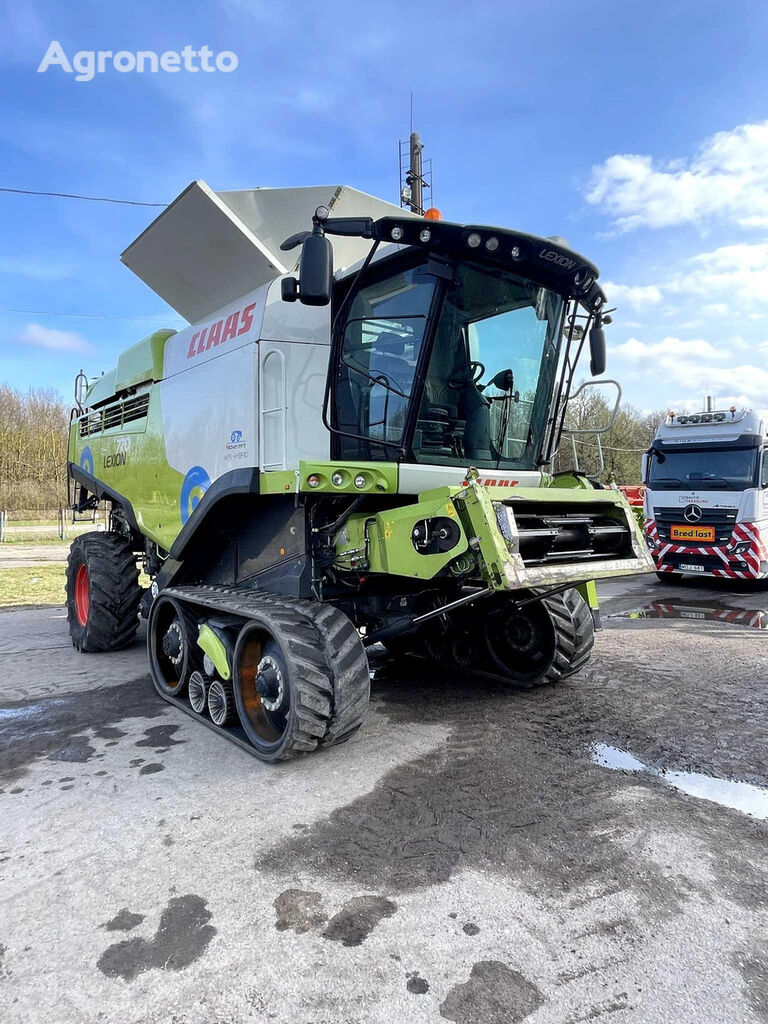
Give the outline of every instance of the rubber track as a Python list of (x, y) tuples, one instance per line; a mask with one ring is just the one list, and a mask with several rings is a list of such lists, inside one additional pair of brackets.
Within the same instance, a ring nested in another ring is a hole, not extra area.
[(247, 588), (209, 585), (185, 585), (166, 588), (162, 593), (182, 601), (248, 618), (259, 612), (273, 620), (275, 636), (290, 647), (302, 670), (299, 689), (300, 717), (303, 735), (293, 744), (297, 752), (313, 750), (322, 745), (331, 745), (347, 741), (361, 725), (369, 702), (370, 680), (367, 657), (357, 630), (345, 614), (332, 606), (304, 600), (277, 597)]
[(79, 650), (86, 652), (102, 652), (120, 650), (133, 641), (139, 626), (139, 605), (143, 592), (138, 583), (139, 574), (134, 553), (128, 541), (114, 533), (94, 531), (80, 536), (73, 541), (68, 558), (67, 571), (67, 595), (74, 591), (74, 569), (83, 561), (87, 562), (90, 585), (91, 612), (85, 631), (80, 630), (72, 601), (68, 599), (67, 610), (71, 629), (74, 621), (80, 639), (73, 638), (73, 645)]

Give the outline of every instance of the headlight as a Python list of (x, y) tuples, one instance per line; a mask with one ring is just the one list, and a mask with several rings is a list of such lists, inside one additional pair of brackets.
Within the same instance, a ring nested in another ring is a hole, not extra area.
[(331, 479), (334, 486), (339, 487), (343, 485), (344, 481), (344, 477), (342, 473), (337, 471), (333, 473)]
[(403, 236), (403, 228), (399, 226), (394, 226), (391, 230), (391, 239), (394, 241), (399, 241)]
[(426, 228), (421, 230), (419, 234), (419, 238), (421, 242), (426, 243), (430, 241), (431, 237), (431, 231)]
[(354, 484), (359, 490), (366, 486), (367, 481), (366, 477), (362, 474), (357, 474), (354, 479)]
[(317, 488), (320, 484), (320, 477), (316, 474), (311, 474), (307, 479), (307, 485), (312, 488)]
[(471, 232), (467, 238), (467, 243), (470, 248), (476, 248), (480, 246), (482, 241), (481, 235), (476, 232)]

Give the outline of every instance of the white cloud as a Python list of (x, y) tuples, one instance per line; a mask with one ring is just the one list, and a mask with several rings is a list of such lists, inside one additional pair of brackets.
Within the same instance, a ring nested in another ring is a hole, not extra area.
[(636, 310), (641, 311), (649, 306), (658, 304), (662, 298), (662, 294), (659, 288), (653, 285), (641, 286), (623, 285), (608, 281), (601, 283), (610, 304), (619, 306), (627, 305)]
[(710, 299), (720, 299), (727, 298), (727, 302), (708, 302), (705, 308), (718, 315), (724, 315), (736, 305), (749, 307), (768, 303), (768, 243), (730, 245), (699, 254), (687, 261), (686, 267), (671, 278), (664, 288), (670, 292), (691, 294)]
[(648, 361), (648, 365), (667, 368), (674, 367), (682, 360), (687, 361), (704, 358), (711, 359), (723, 358), (727, 353), (720, 352), (704, 339), (685, 340), (669, 335), (658, 342), (644, 342), (634, 337), (619, 345), (611, 346), (611, 352), (631, 362)]
[(27, 325), (17, 339), (20, 343), (38, 347), (53, 351), (86, 353), (92, 352), (93, 348), (88, 341), (76, 332), (64, 331), (46, 327), (42, 325), (32, 323)]
[(628, 154), (611, 156), (593, 169), (586, 196), (588, 203), (599, 207), (612, 218), (617, 229), (624, 232), (642, 227), (659, 228), (705, 220), (712, 217), (726, 217), (745, 228), (768, 227), (768, 121), (738, 126), (731, 131), (720, 132), (707, 139), (693, 158), (656, 164), (650, 155)]

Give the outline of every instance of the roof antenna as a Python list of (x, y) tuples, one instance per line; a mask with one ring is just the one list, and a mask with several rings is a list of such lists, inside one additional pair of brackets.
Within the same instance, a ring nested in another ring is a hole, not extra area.
[(418, 133), (413, 128), (413, 91), (410, 95), (410, 133), (408, 141), (399, 141), (399, 168), (400, 202), (401, 208), (407, 208), (419, 216), (424, 216), (426, 207), (433, 205), (432, 164), (431, 159), (423, 160), (423, 144)]

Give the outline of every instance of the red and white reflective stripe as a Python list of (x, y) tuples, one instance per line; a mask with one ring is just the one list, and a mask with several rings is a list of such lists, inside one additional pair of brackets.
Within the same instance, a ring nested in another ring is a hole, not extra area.
[[(740, 523), (734, 525), (731, 538), (727, 545), (697, 546), (689, 546), (669, 543), (659, 550), (652, 552), (658, 571), (674, 571), (674, 567), (662, 565), (662, 560), (668, 555), (689, 555), (705, 557), (719, 557), (724, 565), (707, 571), (709, 575), (743, 579), (756, 578), (761, 576), (761, 564), (768, 561), (768, 547), (763, 539), (760, 529), (755, 523)], [(730, 559), (737, 544), (749, 544), (748, 548), (739, 553), (739, 558), (746, 566), (738, 569), (732, 567)], [(652, 536), (650, 524), (653, 523), (654, 533), (656, 526), (655, 521), (649, 520), (647, 525), (648, 535)]]

